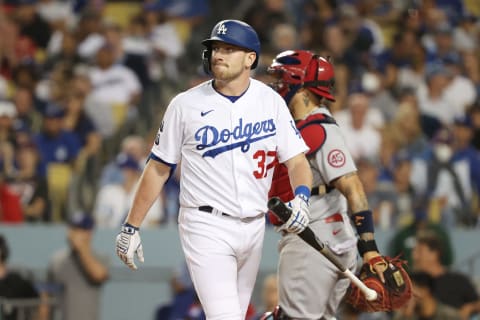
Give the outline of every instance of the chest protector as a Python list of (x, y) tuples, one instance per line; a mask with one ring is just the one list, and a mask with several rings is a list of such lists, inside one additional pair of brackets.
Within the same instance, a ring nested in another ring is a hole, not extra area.
[[(324, 144), (326, 137), (326, 131), (323, 125), (326, 124), (336, 124), (334, 118), (328, 115), (320, 113), (316, 113), (307, 117), (307, 118), (296, 123), (296, 126), (310, 150), (305, 155), (314, 155)], [(270, 198), (275, 196), (280, 198), (283, 202), (287, 202), (293, 199), (294, 197), (288, 174), (288, 168), (283, 164), (279, 163), (274, 170), (272, 184), (268, 196)], [(268, 212), (270, 222), (275, 225), (279, 225), (283, 223), (274, 215), (270, 212)]]

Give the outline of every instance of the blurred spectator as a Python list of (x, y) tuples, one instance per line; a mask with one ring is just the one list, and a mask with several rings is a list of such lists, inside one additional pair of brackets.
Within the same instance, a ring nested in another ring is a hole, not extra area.
[(391, 228), (401, 228), (409, 225), (413, 223), (415, 219), (415, 213), (423, 199), (418, 196), (410, 182), (411, 172), (411, 156), (406, 150), (401, 150), (393, 156), (391, 164), (391, 175), (390, 179), (385, 178), (379, 185), (379, 190), (384, 194), (390, 196), (384, 200), (389, 200), (391, 201), (381, 205), (379, 210), (380, 224)]
[(468, 77), (473, 83), (475, 87), (477, 97), (480, 97), (480, 64), (477, 55), (478, 50), (474, 51), (466, 51), (462, 53), (463, 71), (464, 75)]
[(18, 2), (18, 6), (14, 10), (14, 14), (15, 20), (19, 28), (20, 35), (28, 38), (33, 41), (33, 44), (37, 47), (42, 49), (46, 49), (48, 43), (51, 36), (51, 28), (49, 24), (37, 13), (36, 6), (36, 0), (22, 0)]
[(1, 167), (0, 172), (4, 177), (8, 177), (14, 175), (14, 160), (16, 144), (16, 140), (14, 128), (14, 120), (17, 116), (17, 112), (15, 106), (12, 102), (8, 101), (0, 101), (0, 165)]
[(372, 158), (377, 157), (381, 138), (377, 129), (384, 125), (384, 121), (381, 114), (378, 110), (371, 109), (369, 105), (369, 98), (363, 93), (354, 93), (349, 96), (348, 105), (348, 110), (340, 111), (334, 115), (345, 137), (346, 144), (354, 158), (357, 159), (361, 157)]
[(273, 51), (270, 31), (274, 29), (279, 24), (287, 23), (291, 22), (291, 17), (289, 17), (286, 8), (286, 0), (260, 0), (252, 3), (245, 13), (241, 20), (249, 24), (258, 34), (262, 47), (262, 51)]
[(99, 131), (104, 138), (109, 138), (115, 135), (124, 126), (136, 117), (136, 106), (139, 100), (142, 88), (136, 75), (128, 68), (120, 64), (115, 64), (115, 57), (113, 49), (110, 45), (106, 44), (99, 49), (96, 55), (96, 62), (89, 74), (92, 90), (89, 102), (86, 110), (94, 122)]
[(88, 8), (81, 13), (78, 23), (75, 29), (75, 35), (78, 44), (77, 51), (81, 58), (89, 62), (93, 60), (96, 53), (105, 42), (102, 32), (103, 32), (102, 17), (100, 13), (91, 8)]
[(73, 178), (71, 186), (69, 204), (72, 211), (80, 211), (92, 212), (97, 190), (98, 178), (101, 168), (101, 149), (102, 139), (92, 120), (85, 111), (85, 94), (72, 88), (67, 98), (66, 105), (66, 112), (63, 125), (65, 130), (73, 133), (79, 138), (80, 148), (75, 163), (75, 174)]
[(478, 19), (472, 14), (467, 12), (463, 12), (461, 16), (458, 25), (454, 28), (453, 35), (454, 48), (460, 52), (464, 52), (466, 51), (471, 52), (478, 49), (478, 45), (477, 41), (480, 31), (476, 23)]
[(42, 115), (39, 111), (36, 105), (34, 94), (29, 88), (25, 87), (18, 86), (12, 98), (16, 108), (17, 114), (15, 121), (15, 128), (23, 128), (28, 131), (32, 133), (39, 133), (41, 129), (42, 123)]
[(454, 53), (444, 57), (443, 62), (451, 77), (447, 87), (445, 89), (444, 95), (447, 100), (450, 101), (451, 105), (455, 112), (455, 117), (460, 117), (465, 115), (467, 108), (475, 102), (477, 97), (476, 87), (472, 80), (462, 74), (462, 69), (463, 63), (459, 54)]
[(480, 151), (480, 100), (473, 104), (469, 110), (468, 115), (469, 116), (471, 120), (472, 130), (472, 144), (476, 150)]
[[(43, 65), (43, 69), (46, 74), (52, 71), (55, 65), (60, 64), (60, 63), (71, 69), (80, 64), (86, 61), (81, 57), (77, 51), (78, 43), (74, 32), (65, 30), (60, 34), (54, 36), (60, 39), (55, 42), (52, 41), (49, 46), (49, 51), (45, 62)], [(58, 48), (54, 47), (58, 45)]]
[[(146, 144), (145, 140), (142, 136), (136, 135), (129, 135), (122, 139), (119, 153), (128, 155), (134, 158), (138, 162), (139, 166), (143, 169), (147, 159), (149, 151)], [(107, 184), (119, 184), (123, 183), (124, 179), (123, 175), (120, 168), (118, 166), (116, 159), (112, 159), (103, 167), (99, 181), (99, 186), (101, 187)]]
[(277, 53), (292, 49), (299, 48), (298, 39), (295, 28), (293, 24), (285, 23), (278, 23), (272, 28), (270, 37), (271, 39), (271, 49), (267, 48), (263, 50), (260, 59), (263, 60), (259, 63), (269, 66)]
[[(323, 56), (330, 56), (335, 66), (335, 93), (336, 101), (329, 106), (333, 113), (343, 109), (346, 104), (348, 94), (350, 70), (347, 66), (347, 62), (345, 56), (348, 44), (343, 31), (338, 24), (331, 23), (331, 24), (326, 25), (322, 36), (323, 37), (322, 42), (324, 44), (324, 48), (319, 48), (318, 52)], [(316, 33), (316, 29), (312, 29), (311, 32)], [(306, 47), (314, 49), (311, 45)], [(329, 3), (333, 1), (325, 1)]]
[(78, 212), (70, 219), (67, 231), (67, 248), (57, 250), (51, 257), (49, 268), (49, 281), (58, 286), (58, 292), (56, 292), (61, 310), (62, 319), (66, 320), (87, 319), (95, 320), (100, 318), (100, 312), (102, 287), (109, 278), (109, 260), (107, 256), (101, 255), (94, 249), (92, 241), (94, 234), (94, 221), (91, 216)]
[(404, 102), (397, 106), (397, 112), (392, 124), (397, 135), (400, 139), (399, 149), (403, 149), (413, 157), (419, 156), (423, 154), (424, 150), (428, 148), (429, 140), (422, 130), (422, 119), (417, 107), (408, 102)]
[(63, 128), (63, 123), (65, 115), (65, 110), (60, 106), (56, 104), (48, 104), (44, 113), (44, 120), (42, 132), (34, 136), (34, 141), (37, 146), (40, 153), (39, 175), (47, 179), (51, 204), (51, 212), (52, 222), (64, 221), (67, 217), (67, 201), (68, 191), (78, 154), (81, 148), (79, 137), (74, 133)]
[(130, 20), (125, 35), (122, 39), (122, 45), (124, 52), (124, 64), (133, 70), (144, 88), (148, 87), (150, 83), (149, 63), (152, 58), (153, 48), (148, 36), (147, 22), (144, 15), (140, 14), (133, 16)]
[(447, 267), (452, 265), (454, 258), (454, 253), (453, 251), (449, 233), (445, 228), (438, 224), (430, 222), (426, 219), (426, 214), (420, 210), (415, 211), (415, 220), (410, 224), (404, 227), (398, 228), (395, 232), (389, 244), (389, 250), (388, 248), (389, 255), (394, 256), (401, 255), (402, 259), (406, 260), (410, 269), (413, 268), (413, 262), (412, 253), (417, 241), (417, 235), (423, 233), (432, 233), (436, 235), (442, 246), (442, 254), (440, 257), (441, 264)]
[(278, 293), (277, 274), (273, 273), (269, 274), (263, 279), (261, 291), (261, 300), (260, 311), (255, 315), (254, 319), (257, 320), (261, 319), (263, 315), (267, 312), (273, 312), (278, 305)]
[(8, 184), (15, 193), (19, 195), (22, 206), (23, 217), (26, 222), (45, 222), (50, 220), (50, 207), (47, 182), (45, 177), (39, 176), (37, 171), (39, 160), (39, 154), (37, 148), (32, 144), (20, 146), (16, 153), (16, 160), (17, 166), (15, 176), (10, 179)]
[(452, 104), (445, 95), (445, 91), (448, 86), (451, 79), (451, 72), (442, 64), (437, 63), (430, 65), (426, 71), (426, 83), (417, 88), (417, 94), (420, 112), (433, 117), (445, 125), (450, 125), (457, 114), (457, 112)]
[(63, 128), (67, 131), (75, 133), (79, 139), (81, 147), (78, 157), (83, 164), (91, 157), (94, 157), (99, 155), (101, 144), (101, 137), (92, 120), (85, 110), (85, 95), (80, 92), (77, 92), (73, 91), (67, 96), (65, 115), (63, 121)]
[(36, 5), (36, 9), (39, 15), (47, 22), (48, 22), (53, 30), (59, 29), (63, 29), (67, 27), (72, 24), (75, 20), (72, 3), (68, 2), (61, 1), (55, 0), (39, 0)]
[(471, 227), (476, 224), (477, 214), (473, 200), (478, 195), (480, 176), (478, 171), (480, 158), (476, 150), (468, 146), (469, 141), (459, 141), (466, 138), (461, 136), (463, 132), (462, 127), (468, 126), (464, 130), (469, 130), (469, 124), (458, 123), (469, 120), (456, 118), (456, 139), (450, 130), (446, 129), (439, 131), (433, 141), (433, 145), (425, 153), (424, 157), (415, 159), (413, 163), (412, 174), (412, 183), (416, 191), (423, 195), (425, 203), (429, 203), (429, 219), (435, 222), (439, 222), (449, 227), (456, 226), (466, 226)]
[(396, 312), (393, 318), (395, 320), (420, 320), (424, 319), (447, 320), (461, 320), (459, 312), (454, 308), (446, 305), (438, 301), (434, 295), (434, 280), (427, 272), (415, 272), (411, 274), (411, 278), (413, 287), (413, 297), (407, 305)]
[(428, 63), (443, 62), (449, 57), (453, 55), (457, 54), (454, 47), (453, 36), (453, 29), (451, 25), (447, 23), (440, 23), (432, 32), (433, 43), (431, 47), (427, 47), (427, 57)]
[[(419, 121), (422, 133), (428, 140), (432, 138), (435, 134), (442, 126), (440, 120), (433, 116), (421, 112), (419, 105), (419, 101), (416, 92), (416, 87), (411, 87), (407, 86), (398, 91), (399, 110), (401, 106), (407, 104), (412, 106), (414, 110), (411, 111), (414, 117), (418, 117), (418, 120), (410, 119), (414, 122)], [(424, 152), (423, 148), (411, 153), (416, 155), (416, 152)], [(401, 114), (402, 112), (400, 109), (399, 111)], [(417, 116), (414, 115), (417, 114)]]
[(169, 16), (166, 11), (166, 6), (162, 6), (160, 1), (156, 3), (148, 4), (144, 5), (144, 15), (146, 20), (148, 32), (148, 37), (151, 43), (153, 50), (153, 58), (150, 62), (150, 77), (157, 85), (160, 80), (178, 81), (179, 79), (177, 60), (185, 51), (185, 45), (174, 22)]
[(353, 4), (345, 3), (338, 8), (339, 12), (339, 18), (338, 22), (344, 33), (348, 44), (348, 48), (345, 55), (347, 64), (351, 71), (351, 78), (359, 82), (362, 73), (366, 70), (370, 69), (373, 65), (374, 57), (384, 50), (384, 39), (378, 24), (366, 17), (361, 16), (357, 9)]
[(384, 194), (379, 190), (378, 177), (379, 173), (378, 168), (378, 164), (375, 157), (368, 158), (366, 157), (357, 158), (355, 162), (357, 167), (359, 177), (362, 183), (371, 209), (373, 213), (374, 223), (380, 228), (387, 228), (386, 224), (381, 226), (377, 224), (379, 224), (380, 216), (379, 210), (381, 206), (392, 206), (390, 199)]
[(414, 270), (424, 272), (428, 274), (432, 277), (434, 282), (433, 289), (433, 294), (440, 302), (456, 309), (460, 312), (462, 319), (468, 319), (474, 314), (480, 312), (480, 300), (473, 282), (466, 275), (451, 270), (442, 263), (442, 257), (445, 251), (441, 241), (435, 233), (427, 232), (417, 234), (416, 243), (412, 253)]
[[(130, 155), (121, 153), (117, 157), (117, 165), (121, 170), (123, 175), (123, 179), (122, 183), (107, 184), (100, 188), (95, 203), (94, 215), (98, 225), (102, 227), (116, 228), (122, 225), (132, 204), (133, 199), (138, 183), (140, 177), (142, 173), (142, 169), (137, 159)], [(164, 215), (163, 197), (158, 197), (149, 210), (147, 215), (143, 223), (143, 227), (151, 227), (158, 226), (162, 220)]]
[(10, 224), (15, 223), (19, 223), (23, 222), (23, 212), (22, 208), (21, 201), (19, 194), (14, 191), (7, 182), (3, 174), (0, 174), (0, 222)]
[(414, 31), (403, 31), (396, 33), (393, 37), (393, 42), (391, 47), (387, 48), (376, 57), (376, 69), (384, 73), (384, 86), (388, 89), (395, 89), (402, 88), (406, 86), (410, 86), (414, 87), (421, 81), (423, 81), (424, 74), (423, 74), (425, 63), (425, 53), (419, 42), (419, 37)]
[(380, 113), (382, 118), (386, 121), (391, 121), (394, 117), (397, 111), (397, 102), (390, 90), (386, 87), (386, 83), (384, 75), (377, 71), (373, 70), (371, 71), (364, 72), (361, 78), (361, 86), (366, 95), (368, 95), (370, 103), (370, 107), (373, 112)]
[(167, 320), (182, 319), (201, 320), (205, 319), (205, 316), (198, 301), (194, 287), (190, 277), (189, 272), (185, 263), (183, 263), (174, 270), (170, 279), (171, 301), (165, 304), (159, 306), (155, 312), (154, 320)]
[(47, 320), (45, 306), (41, 304), (38, 308), (18, 308), (9, 304), (8, 299), (36, 299), (40, 298), (40, 294), (35, 287), (35, 283), (18, 272), (8, 266), (7, 262), (9, 257), (9, 247), (6, 238), (0, 234), (0, 295), (1, 299), (0, 308), (1, 306), (0, 315), (1, 319), (6, 320), (29, 319)]

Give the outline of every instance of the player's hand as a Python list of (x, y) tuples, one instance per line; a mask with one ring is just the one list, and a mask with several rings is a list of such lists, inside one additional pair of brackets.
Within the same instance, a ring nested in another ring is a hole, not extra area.
[(297, 234), (302, 232), (306, 228), (309, 223), (309, 208), (308, 199), (307, 199), (301, 195), (297, 195), (296, 197), (287, 204), (292, 210), (292, 213), (289, 219), (285, 223), (284, 225), (287, 232), (293, 233)]
[(116, 253), (119, 257), (130, 269), (134, 270), (138, 269), (134, 262), (134, 256), (137, 255), (138, 260), (143, 263), (144, 262), (143, 249), (139, 233), (139, 229), (129, 224), (124, 224), (121, 229), (121, 232), (117, 235), (116, 240)]

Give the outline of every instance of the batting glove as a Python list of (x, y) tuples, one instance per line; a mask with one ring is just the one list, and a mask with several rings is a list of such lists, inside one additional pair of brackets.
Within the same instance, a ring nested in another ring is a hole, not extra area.
[(290, 217), (285, 223), (285, 228), (287, 232), (298, 234), (302, 232), (306, 228), (309, 223), (309, 211), (308, 206), (309, 208), (308, 198), (301, 194), (297, 194), (294, 199), (289, 202), (288, 205), (292, 210), (292, 213)]
[(116, 240), (116, 253), (119, 257), (130, 269), (134, 270), (138, 269), (134, 262), (134, 258), (135, 254), (136, 254), (139, 261), (143, 263), (144, 262), (143, 249), (139, 232), (139, 228), (126, 223), (127, 224), (122, 225), (121, 232), (117, 235)]

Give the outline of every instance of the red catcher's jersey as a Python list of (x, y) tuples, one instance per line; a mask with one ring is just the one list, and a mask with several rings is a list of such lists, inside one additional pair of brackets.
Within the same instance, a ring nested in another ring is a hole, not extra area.
[[(324, 144), (326, 137), (326, 132), (323, 126), (324, 123), (337, 124), (331, 116), (320, 113), (315, 113), (296, 123), (296, 125), (309, 148), (307, 156), (315, 153)], [(288, 202), (294, 198), (293, 190), (292, 190), (288, 174), (288, 169), (284, 164), (278, 163), (274, 170), (271, 188), (270, 188), (268, 196), (269, 198), (274, 197), (279, 197), (284, 202)], [(274, 214), (269, 211), (268, 213), (268, 217), (271, 223), (275, 225), (281, 225), (282, 223)]]

